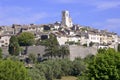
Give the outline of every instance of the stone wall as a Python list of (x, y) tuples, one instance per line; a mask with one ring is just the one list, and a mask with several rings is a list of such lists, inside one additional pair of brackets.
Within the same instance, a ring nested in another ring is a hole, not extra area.
[[(45, 46), (39, 46), (41, 45), (37, 46), (28, 46), (27, 53), (27, 55), (31, 54), (35, 54), (37, 56), (39, 53), (41, 57), (44, 53), (45, 55)], [(25, 50), (25, 47), (22, 48)]]
[[(78, 57), (84, 58), (85, 57), (88, 55), (95, 55), (97, 53), (97, 49), (92, 47), (86, 47), (74, 45), (70, 45), (69, 47), (70, 51), (70, 60), (73, 60)], [(28, 50), (27, 52), (27, 56), (28, 55), (31, 53), (36, 55), (36, 57), (39, 53), (41, 57), (44, 53), (45, 55), (45, 50), (44, 52), (45, 48), (44, 46), (29, 46), (27, 50)], [(7, 46), (6, 48), (5, 46), (3, 49), (2, 47), (3, 53), (4, 56), (8, 56), (9, 55), (8, 50)], [(25, 50), (25, 47), (22, 48)]]
[(88, 55), (95, 55), (97, 52), (97, 48), (89, 47), (79, 46), (75, 45), (71, 45), (70, 47), (69, 45), (70, 53), (70, 60), (73, 60), (78, 57), (84, 58)]
[[(29, 46), (27, 50), (27, 55), (29, 55), (31, 53), (36, 55), (36, 57), (39, 53), (42, 57), (43, 54), (45, 54), (45, 50), (44, 52), (45, 48), (44, 46)], [(9, 47), (2, 47), (3, 55), (4, 56), (8, 56), (9, 55), (8, 48)], [(24, 52), (25, 48), (25, 47), (22, 47)]]

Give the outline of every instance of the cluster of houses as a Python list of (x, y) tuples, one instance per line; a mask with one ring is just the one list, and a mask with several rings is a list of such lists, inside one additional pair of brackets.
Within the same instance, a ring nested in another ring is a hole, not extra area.
[(117, 33), (106, 31), (108, 30), (100, 30), (92, 28), (88, 26), (82, 26), (77, 24), (73, 24), (72, 21), (71, 17), (70, 16), (68, 11), (63, 11), (62, 14), (62, 21), (60, 22), (56, 22), (52, 24), (39, 24), (41, 25), (35, 24), (30, 24), (26, 25), (14, 24), (11, 26), (0, 26), (0, 47), (8, 47), (9, 43), (9, 40), (12, 35), (18, 35), (23, 32), (30, 32), (34, 34), (35, 36), (36, 41), (37, 39), (41, 39), (43, 37), (41, 36), (46, 36), (46, 38), (49, 38), (49, 34), (51, 33), (55, 35), (56, 36), (58, 41), (60, 45), (64, 45), (72, 43), (70, 44), (73, 45), (85, 45), (86, 43), (86, 46), (90, 46), (90, 43), (92, 43), (98, 48), (102, 47), (100, 48), (107, 47), (116, 48), (116, 45), (120, 43), (120, 39), (118, 35), (117, 34)]

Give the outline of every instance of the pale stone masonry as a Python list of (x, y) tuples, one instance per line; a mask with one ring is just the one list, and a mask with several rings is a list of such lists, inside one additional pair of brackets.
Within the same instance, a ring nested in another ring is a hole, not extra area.
[(97, 52), (97, 48), (91, 47), (85, 47), (81, 46), (71, 45), (70, 47), (69, 45), (70, 53), (70, 60), (74, 60), (76, 58), (80, 58), (78, 57), (83, 58), (84, 58), (89, 55), (95, 55)]
[(69, 11), (62, 11), (62, 26), (71, 27), (73, 26), (72, 19), (70, 16)]

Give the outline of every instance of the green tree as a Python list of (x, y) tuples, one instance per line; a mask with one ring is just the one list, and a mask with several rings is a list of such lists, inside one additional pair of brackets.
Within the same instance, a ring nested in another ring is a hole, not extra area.
[(90, 42), (89, 45), (91, 47), (95, 44), (92, 42)]
[(28, 46), (33, 45), (35, 41), (34, 38), (34, 34), (33, 34), (29, 32), (25, 32), (21, 33), (18, 37), (18, 39), (20, 46)]
[(65, 56), (68, 57), (70, 53), (69, 50), (68, 46), (60, 46), (59, 51), (57, 55), (62, 57), (63, 59)]
[(44, 73), (43, 75), (44, 75), (47, 80), (52, 80), (53, 79), (53, 75), (52, 66), (51, 67), (48, 63), (47, 65), (47, 62), (42, 62), (44, 63), (36, 64), (35, 68), (36, 67), (37, 68), (39, 72)]
[(61, 77), (61, 63), (60, 65), (59, 60), (49, 60), (43, 63), (46, 64), (50, 66), (51, 66), (52, 74), (52, 78), (56, 78), (60, 79)]
[(120, 52), (120, 44), (118, 44), (118, 52)]
[(90, 54), (88, 55), (83, 59), (84, 61), (87, 65), (93, 61), (94, 55)]
[(39, 45), (48, 46), (49, 42), (49, 39), (45, 39), (45, 40), (38, 39), (38, 41), (37, 39), (35, 45)]
[(74, 76), (78, 76), (82, 75), (82, 74), (86, 69), (85, 63), (84, 63), (82, 59), (75, 59), (72, 63), (72, 73), (70, 73)]
[(0, 60), (2, 57), (2, 49), (0, 47)]
[(33, 64), (34, 62), (35, 64), (36, 58), (35, 54), (32, 53), (31, 52), (28, 56), (32, 62)]
[(18, 40), (16, 36), (11, 36), (10, 40), (9, 49), (8, 48), (9, 54), (14, 55), (19, 55), (20, 48), (18, 42)]
[(77, 58), (79, 59), (74, 60), (76, 61), (71, 61), (68, 59), (51, 59), (40, 63), (36, 64), (35, 65), (32, 69), (28, 70), (30, 71), (29, 74), (33, 80), (48, 80), (61, 79), (62, 76), (80, 76), (78, 75), (82, 76), (81, 75), (84, 71), (85, 69), (86, 71), (86, 66), (83, 61), (84, 60)]
[(61, 67), (61, 72), (62, 76), (67, 76), (71, 75), (72, 69), (72, 61), (71, 61), (67, 59), (64, 59), (60, 61)]
[(44, 72), (40, 71), (39, 70), (38, 68), (34, 67), (32, 69), (28, 69), (29, 75), (31, 78), (31, 80), (46, 80), (46, 78)]
[(0, 80), (30, 80), (30, 77), (29, 79), (28, 73), (26, 69), (23, 64), (17, 61), (13, 61), (9, 59), (5, 60), (0, 60)]
[(50, 46), (52, 47), (48, 47), (45, 49), (45, 53), (46, 52), (44, 56), (51, 57), (52, 60), (53, 56), (55, 57), (56, 56), (58, 51), (58, 47), (54, 46)]
[(50, 33), (49, 38), (47, 41), (45, 45), (46, 47), (45, 52), (47, 53), (43, 56), (49, 56), (47, 57), (51, 56), (51, 58), (56, 55), (58, 50), (59, 46), (56, 36), (52, 34), (51, 35)]
[(43, 56), (49, 56), (47, 57), (51, 56), (52, 59), (53, 55), (55, 58), (56, 56), (60, 57), (65, 58), (63, 57), (68, 57), (70, 53), (69, 50), (68, 46), (59, 46), (58, 42), (55, 36), (51, 34), (50, 33), (50, 38), (49, 39), (46, 43), (46, 48), (45, 51), (47, 53)]
[[(88, 72), (88, 74), (89, 80), (120, 80), (120, 53), (119, 53), (112, 49), (107, 49), (109, 50), (102, 51), (102, 54), (101, 52), (96, 55), (91, 63), (89, 63)], [(104, 51), (104, 55), (103, 53)]]

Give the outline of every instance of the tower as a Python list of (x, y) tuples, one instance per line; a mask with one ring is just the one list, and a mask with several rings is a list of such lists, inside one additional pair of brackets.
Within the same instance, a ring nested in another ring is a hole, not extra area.
[(69, 11), (62, 11), (62, 26), (71, 27), (73, 26), (72, 22), (72, 18), (70, 16)]

